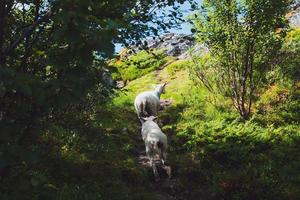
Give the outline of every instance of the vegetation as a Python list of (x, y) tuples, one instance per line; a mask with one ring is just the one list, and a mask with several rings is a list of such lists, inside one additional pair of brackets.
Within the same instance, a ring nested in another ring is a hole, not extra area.
[(112, 72), (112, 76), (114, 80), (120, 79), (126, 81), (128, 81), (133, 80), (142, 76), (161, 67), (168, 61), (168, 57), (164, 54), (164, 50), (160, 50), (148, 51), (143, 50), (123, 60), (119, 59), (111, 63), (112, 67), (113, 67), (117, 68), (113, 74)]
[[(220, 67), (220, 59), (227, 63), (241, 62), (248, 45), (242, 42), (232, 47), (227, 37), (233, 35), (235, 40), (244, 36), (239, 25), (235, 31), (220, 24), (226, 31), (223, 40), (229, 42), (214, 48), (215, 41), (207, 44), (213, 46), (211, 53), (193, 57), (189, 60), (178, 60), (165, 56), (161, 50), (143, 51), (121, 60), (114, 58), (107, 62), (107, 58), (112, 58), (112, 42), (117, 41), (128, 43), (139, 41), (149, 33), (163, 30), (163, 28), (148, 26), (144, 20), (162, 20), (157, 14), (149, 15), (149, 10), (154, 6), (174, 5), (174, 1), (149, 1), (139, 4), (117, 0), (111, 3), (78, 0), (71, 5), (69, 1), (0, 1), (0, 45), (1, 49), (0, 88), (0, 199), (63, 199), (139, 200), (178, 199), (196, 200), (243, 199), (258, 199), (269, 200), (284, 199), (297, 200), (300, 195), (299, 183), (300, 157), (300, 89), (299, 74), (300, 30), (290, 30), (281, 38), (285, 30), (269, 31), (268, 27), (279, 23), (282, 19), (262, 16), (256, 10), (253, 15), (271, 22), (264, 32), (254, 32), (264, 39), (255, 39), (262, 52), (255, 52), (253, 63), (253, 78), (258, 81), (252, 97), (251, 113), (246, 120), (240, 117), (232, 103), (231, 95), (215, 92), (218, 86), (215, 81), (220, 79), (220, 72), (229, 72)], [(133, 107), (134, 98), (140, 92), (153, 89), (151, 85), (167, 81), (166, 92), (161, 98), (170, 100), (172, 104), (159, 113), (160, 126), (168, 138), (169, 146), (167, 159), (172, 169), (172, 179), (168, 182), (154, 183), (151, 170), (140, 164), (138, 158), (143, 152), (144, 148), (140, 133), (140, 125)], [(110, 70), (114, 79), (128, 81), (124, 89), (109, 90), (102, 79), (104, 66)], [(278, 17), (285, 7), (277, 8), (283, 1), (239, 1), (265, 12), (265, 6), (273, 5)], [(222, 8), (229, 12), (238, 11), (239, 7), (229, 7), (224, 0)], [(236, 52), (240, 60), (232, 60), (223, 56)], [(239, 65), (229, 70), (242, 70), (245, 65)], [(266, 56), (267, 44), (274, 49)], [(215, 26), (206, 33), (216, 34)], [(206, 1), (210, 6), (218, 1)], [(250, 85), (248, 71), (246, 87)], [(201, 72), (207, 73), (203, 82)], [(249, 35), (244, 41), (252, 40)], [(136, 20), (141, 23), (128, 23)], [(175, 19), (181, 16), (171, 15)]]
[[(198, 32), (197, 38), (200, 42), (208, 45), (212, 60), (208, 69), (200, 63), (196, 69), (196, 73), (201, 81), (209, 90), (213, 90), (219, 92), (223, 95), (231, 98), (234, 106), (243, 119), (248, 119), (251, 112), (251, 108), (256, 88), (263, 77), (265, 72), (274, 64), (270, 61), (278, 55), (282, 40), (285, 34), (286, 22), (284, 17), (287, 11), (289, 1), (265, 1), (261, 0), (239, 1), (229, 1), (225, 0), (219, 1), (209, 1), (202, 1), (204, 9), (199, 17), (195, 19), (195, 27)], [(208, 77), (213, 73), (219, 75), (215, 77), (213, 84)]]
[(299, 55), (300, 37), (300, 29), (296, 29), (288, 33), (287, 37), (286, 37), (284, 45), (282, 49), (281, 48), (281, 53), (280, 60), (278, 61), (280, 64), (280, 69), (283, 75), (288, 77), (296, 81), (299, 81), (300, 73), (299, 65), (300, 59)]
[[(260, 98), (256, 99), (253, 106), (253, 116), (247, 121), (241, 120), (231, 104), (231, 100), (222, 96), (215, 96), (204, 87), (195, 83), (188, 78), (189, 67), (192, 65), (191, 61), (180, 60), (168, 65), (158, 73), (152, 72), (140, 78), (131, 81), (121, 93), (113, 100), (113, 104), (119, 109), (130, 108), (122, 119), (132, 115), (132, 119), (136, 122), (132, 103), (136, 95), (141, 91), (148, 90), (150, 85), (160, 81), (168, 81), (166, 92), (162, 97), (172, 99), (172, 105), (159, 114), (163, 124), (162, 129), (167, 135), (170, 145), (168, 158), (173, 170), (173, 179), (177, 179), (174, 191), (168, 188), (169, 194), (184, 199), (297, 199), (300, 192), (298, 188), (299, 177), (297, 173), (300, 167), (297, 155), (299, 148), (300, 131), (298, 110), (300, 103), (299, 83), (285, 76), (280, 70), (283, 66), (278, 65), (268, 73), (269, 81), (269, 86), (260, 89)], [(294, 35), (299, 31), (292, 31), (287, 37)], [(284, 44), (282, 50), (283, 51), (286, 44)]]
[[(78, 0), (74, 1), (62, 0), (41, 1), (37, 0), (24, 0), (20, 1), (6, 0), (0, 2), (0, 159), (1, 199), (39, 199), (44, 198), (77, 199), (100, 199), (100, 193), (103, 199), (116, 199), (121, 195), (133, 199), (138, 197), (129, 196), (130, 187), (122, 176), (120, 168), (110, 166), (125, 166), (122, 152), (117, 141), (122, 139), (111, 136), (109, 130), (102, 128), (102, 122), (95, 122), (94, 118), (99, 110), (106, 110), (101, 106), (110, 101), (110, 91), (106, 88), (101, 77), (108, 58), (112, 58), (114, 53), (114, 43), (118, 42), (127, 45), (138, 45), (147, 36), (156, 36), (168, 28), (177, 26), (182, 20), (182, 15), (177, 3), (186, 2), (181, 0), (156, 1), (126, 1), (122, 0), (106, 1)], [(156, 12), (169, 5), (169, 12)], [(112, 179), (99, 181), (103, 178), (103, 174)], [(106, 161), (107, 154), (113, 156)], [(127, 169), (132, 167), (130, 160)], [(118, 160), (122, 162), (113, 164)]]
[(173, 162), (181, 183), (181, 189), (190, 191), (186, 199), (197, 199), (201, 197), (205, 199), (297, 199), (300, 191), (298, 187), (299, 177), (295, 174), (299, 169), (299, 159), (295, 157), (299, 148), (299, 136), (300, 131), (298, 110), (300, 101), (298, 88), (297, 92), (294, 87), (276, 83), (276, 86), (272, 86), (264, 92), (260, 100), (254, 104), (254, 115), (247, 121), (241, 121), (232, 108), (229, 100), (218, 101), (218, 105), (211, 104), (210, 95), (204, 88), (195, 88), (188, 94), (181, 112), (173, 125), (164, 127), (164, 131), (168, 131), (172, 134), (173, 148)]

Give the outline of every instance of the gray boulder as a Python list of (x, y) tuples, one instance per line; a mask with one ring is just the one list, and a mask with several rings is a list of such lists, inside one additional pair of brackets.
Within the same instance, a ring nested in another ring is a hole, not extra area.
[[(180, 34), (170, 33), (168, 33), (164, 35), (155, 39), (149, 40), (148, 39), (146, 48), (149, 49), (164, 49), (166, 55), (175, 57), (176, 58), (184, 54), (195, 44), (195, 40), (192, 35)], [(131, 55), (140, 51), (142, 50), (138, 47), (134, 46), (124, 53), (122, 51), (123, 57), (127, 57)]]
[(289, 22), (291, 26), (291, 27), (296, 28), (300, 28), (300, 5), (299, 5), (289, 14), (290, 16), (288, 18)]
[(102, 83), (106, 86), (110, 88), (111, 88), (115, 87), (115, 83), (113, 79), (112, 78), (110, 71), (108, 69), (104, 68), (102, 71)]

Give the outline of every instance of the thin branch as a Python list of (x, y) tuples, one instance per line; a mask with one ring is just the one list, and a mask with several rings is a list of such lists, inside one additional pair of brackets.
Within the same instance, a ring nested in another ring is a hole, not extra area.
[[(22, 59), (22, 62), (21, 62), (19, 70), (22, 69), (24, 69), (26, 63), (28, 58), (32, 55), (32, 50), (31, 50), (33, 42), (34, 42), (34, 40), (33, 38), (31, 42), (30, 39), (31, 39), (30, 35), (29, 35), (24, 38), (25, 42), (25, 50), (24, 55)], [(35, 0), (35, 12), (33, 24), (34, 23), (37, 21), (38, 21), (39, 17), (40, 7), (40, 0)], [(35, 36), (34, 38), (36, 38)]]
[(47, 20), (51, 17), (52, 13), (50, 9), (49, 11), (47, 11), (45, 15), (40, 18), (27, 28), (25, 30), (19, 38), (15, 41), (8, 47), (1, 53), (5, 56), (8, 56), (22, 41), (25, 38), (29, 36), (38, 25)]

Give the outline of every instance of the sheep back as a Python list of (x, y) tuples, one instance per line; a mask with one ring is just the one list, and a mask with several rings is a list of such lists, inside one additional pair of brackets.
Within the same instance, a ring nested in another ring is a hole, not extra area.
[(147, 91), (147, 92), (140, 93), (135, 99), (134, 106), (135, 104), (135, 107), (138, 117), (142, 117), (157, 116), (158, 111), (160, 106), (160, 102), (159, 98), (155, 93), (151, 91)]
[(142, 126), (142, 137), (146, 144), (147, 142), (153, 141), (162, 143), (163, 149), (166, 149), (167, 147), (167, 136), (164, 134), (156, 123), (152, 121), (146, 121)]

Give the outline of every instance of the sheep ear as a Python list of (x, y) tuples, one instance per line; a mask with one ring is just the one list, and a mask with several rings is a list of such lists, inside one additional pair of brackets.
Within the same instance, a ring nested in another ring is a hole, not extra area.
[(143, 117), (140, 117), (140, 118), (143, 122), (147, 121), (147, 118)]

